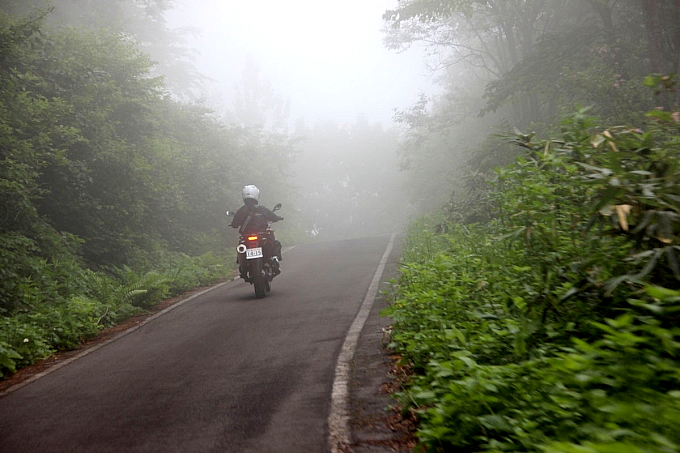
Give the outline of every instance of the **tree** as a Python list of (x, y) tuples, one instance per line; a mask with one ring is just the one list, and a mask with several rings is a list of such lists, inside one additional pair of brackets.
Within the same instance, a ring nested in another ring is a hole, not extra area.
[[(195, 29), (170, 29), (164, 16), (173, 6), (174, 0), (126, 0), (106, 1), (84, 0), (54, 0), (49, 2), (52, 11), (47, 18), (47, 24), (62, 26), (86, 27), (92, 30), (107, 29), (111, 32), (125, 34), (129, 39), (137, 42), (140, 50), (151, 57), (155, 64), (149, 70), (154, 76), (165, 76), (165, 87), (178, 99), (189, 101), (196, 101), (201, 95), (200, 86), (207, 78), (198, 72), (194, 65), (195, 53), (184, 45), (184, 40), (187, 34), (196, 33)], [(0, 10), (15, 15), (26, 15), (39, 8), (45, 8), (46, 0), (4, 0), (0, 6)]]
[(240, 84), (235, 88), (236, 94), (234, 105), (234, 112), (239, 125), (250, 128), (259, 128), (278, 133), (287, 133), (290, 108), (289, 103), (280, 98), (273, 90), (270, 82), (260, 74), (259, 67), (252, 58), (248, 58), (244, 67)]
[[(680, 74), (680, 28), (678, 24), (680, 20), (680, 0), (664, 0), (660, 1), (648, 0), (638, 0), (643, 16), (647, 40), (648, 52), (651, 72), (658, 74), (667, 74), (671, 73)], [(676, 106), (680, 106), (680, 87), (676, 87), (675, 97), (674, 101)]]
[(74, 235), (84, 240), (80, 252), (90, 266), (133, 264), (141, 255), (138, 250), (169, 248), (176, 251), (202, 253), (206, 245), (201, 237), (216, 237), (227, 202), (240, 188), (245, 178), (256, 178), (286, 191), (285, 179), (292, 152), (285, 137), (237, 127), (228, 128), (204, 107), (184, 105), (165, 95), (162, 80), (151, 75), (151, 60), (132, 42), (121, 34), (81, 29), (52, 30), (40, 24), (40, 16), (13, 20), (3, 15), (6, 21), (4, 53), (0, 55), (0, 80), (3, 91), (2, 129), (3, 183), (7, 190), (5, 231), (20, 232), (30, 238), (39, 238), (30, 222), (47, 225), (57, 232)]
[[(77, 130), (65, 120), (71, 115), (71, 106), (58, 99), (51, 99), (41, 94), (45, 81), (35, 70), (35, 63), (44, 58), (43, 49), (51, 44), (50, 39), (39, 34), (42, 15), (13, 19), (4, 14), (0, 15), (0, 101), (0, 315), (21, 307), (30, 300), (31, 286), (41, 279), (40, 272), (49, 261), (60, 261), (63, 265), (51, 271), (56, 278), (63, 277), (62, 273), (72, 271), (73, 254), (79, 241), (71, 235), (56, 230), (38, 213), (38, 206), (49, 190), (41, 184), (40, 178), (47, 167), (66, 164), (66, 150), (83, 142)], [(63, 290), (52, 288), (53, 294)]]
[[(385, 17), (389, 24), (386, 40), (389, 46), (396, 48), (424, 40), (432, 56), (436, 55), (437, 68), (447, 70), (442, 77), (448, 79), (459, 74), (461, 62), (465, 70), (484, 78), (491, 86), (487, 95), (490, 109), (509, 101), (515, 110), (513, 116), (519, 124), (526, 124), (555, 114), (565, 92), (554, 87), (555, 83), (574, 86), (568, 78), (578, 77), (580, 89), (566, 93), (565, 102), (597, 103), (597, 108), (603, 108), (609, 99), (631, 105), (641, 101), (640, 94), (611, 89), (593, 99), (588, 99), (588, 93), (600, 91), (607, 85), (618, 88), (627, 83), (640, 87), (642, 79), (651, 69), (640, 64), (646, 59), (639, 44), (647, 37), (652, 70), (663, 61), (677, 62), (677, 52), (665, 43), (672, 43), (675, 38), (662, 38), (674, 34), (673, 20), (678, 14), (673, 1), (645, 2), (598, 0), (560, 1), (519, 0), (506, 1), (438, 1), (414, 0), (401, 3), (398, 9), (386, 13)], [(645, 29), (641, 28), (641, 13), (645, 19)], [(609, 110), (616, 111), (621, 109), (620, 103)]]
[[(406, 127), (400, 150), (409, 173), (413, 193), (438, 194), (440, 204), (454, 190), (457, 198), (464, 197), (466, 190), (460, 190), (463, 181), (478, 180), (493, 167), (493, 162), (502, 163), (507, 160), (505, 150), (495, 139), (485, 140), (490, 131), (516, 127), (544, 132), (555, 119), (573, 111), (580, 105), (591, 106), (591, 112), (614, 122), (634, 121), (659, 102), (642, 84), (650, 70), (650, 29), (667, 37), (677, 11), (672, 6), (674, 1), (654, 2), (656, 25), (645, 26), (640, 0), (495, 0), (491, 1), (407, 0), (384, 15), (387, 47), (399, 50), (417, 43), (425, 44), (425, 56), (443, 88), (442, 95), (421, 102), (397, 114), (396, 119)], [(677, 52), (664, 43), (665, 61), (676, 61)], [(480, 111), (485, 121), (473, 118)]]

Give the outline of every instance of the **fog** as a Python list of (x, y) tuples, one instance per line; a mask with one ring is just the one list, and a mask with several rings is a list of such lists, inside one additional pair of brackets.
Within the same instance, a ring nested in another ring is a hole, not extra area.
[[(676, 27), (674, 2), (662, 2), (666, 9), (646, 10), (637, 2), (597, 2), (589, 0), (531, 2), (517, 1), (462, 2), (348, 0), (339, 4), (308, 0), (243, 2), (211, 0), (0, 0), (0, 10), (29, 17), (17, 18), (15, 40), (7, 40), (7, 75), (38, 107), (67, 110), (46, 117), (59, 120), (54, 146), (35, 145), (43, 152), (59, 154), (36, 162), (35, 183), (46, 194), (36, 198), (41, 213), (66, 232), (98, 239), (115, 235), (101, 233), (99, 225), (123, 225), (127, 222), (145, 235), (155, 225), (158, 237), (193, 253), (204, 249), (198, 242), (189, 251), (186, 237), (204, 235), (223, 242), (227, 223), (223, 211), (239, 207), (241, 187), (252, 183), (261, 188), (263, 205), (283, 203), (281, 233), (292, 240), (303, 237), (332, 238), (397, 231), (417, 212), (437, 212), (453, 219), (467, 218), (497, 175), (494, 168), (512, 161), (522, 150), (503, 137), (515, 129), (528, 135), (548, 133), (567, 116), (587, 106), (589, 113), (627, 125), (655, 106), (672, 108), (680, 94), (668, 93), (659, 97), (643, 83), (649, 74), (670, 73), (678, 66), (677, 46), (661, 45)], [(5, 129), (15, 135), (27, 130), (29, 141), (48, 136), (23, 97), (16, 97), (14, 107), (40, 134), (21, 125)], [(394, 10), (387, 28), (382, 14)], [(15, 77), (16, 66), (32, 77)], [(93, 257), (109, 253), (91, 246)], [(79, 222), (63, 212), (79, 211)]]
[[(277, 110), (281, 119), (264, 118), (264, 128), (289, 133), (295, 141), (293, 165), (289, 175), (289, 190), (297, 193), (292, 202), (294, 211), (287, 217), (310, 237), (342, 237), (401, 229), (411, 211), (404, 195), (403, 175), (398, 170), (398, 133), (393, 122), (395, 111), (407, 108), (418, 100), (419, 94), (433, 91), (419, 48), (399, 53), (385, 48), (382, 15), (387, 9), (396, 7), (396, 0), (349, 0), (341, 4), (311, 0), (242, 2), (214, 0), (178, 0), (166, 16), (170, 29), (194, 31), (185, 38), (199, 72), (207, 76), (195, 94), (218, 111), (224, 120), (252, 126), (265, 109)], [(238, 115), (239, 95), (246, 85), (263, 100), (256, 113)], [(264, 203), (275, 204), (272, 192), (280, 194), (282, 188), (265, 181), (253, 181), (264, 187)]]
[(123, 0), (115, 2), (100, 0), (1, 0), (0, 9), (15, 14), (36, 14), (34, 7), (49, 10), (44, 21), (57, 31), (72, 26), (111, 32), (136, 45), (154, 61), (149, 76), (163, 76), (164, 89), (178, 105), (197, 106), (224, 127), (224, 135), (216, 139), (218, 144), (198, 145), (194, 153), (204, 154), (207, 146), (221, 150), (214, 158), (225, 178), (222, 204), (225, 210), (237, 208), (241, 186), (253, 183), (262, 189), (264, 205), (284, 202), (285, 234), (298, 237), (344, 237), (400, 229), (411, 211), (404, 188), (405, 175), (399, 171), (399, 145), (400, 125), (395, 120), (395, 113), (410, 108), (422, 95), (435, 91), (422, 58), (422, 47), (399, 52), (386, 48), (383, 13), (398, 4), (397, 0), (348, 0), (340, 3), (311, 0), (245, 2), (218, 0)]
[(254, 2), (211, 0), (176, 0), (174, 9), (167, 13), (168, 26), (174, 29), (193, 28), (196, 33), (187, 37), (187, 46), (195, 50), (194, 57), (198, 70), (210, 78), (202, 87), (208, 102), (226, 109), (233, 105), (235, 89), (249, 61), (258, 68), (262, 78), (271, 83), (272, 91), (289, 105), (291, 123), (302, 119), (308, 124), (331, 120), (341, 123), (351, 123), (361, 115), (369, 121), (390, 125), (396, 108), (405, 108), (416, 101), (420, 92), (429, 92), (433, 88), (426, 75), (421, 53), (416, 49), (402, 53), (391, 51), (383, 46), (382, 13), (396, 5), (396, 0), (348, 0), (341, 3), (312, 0), (279, 1), (265, 0)]

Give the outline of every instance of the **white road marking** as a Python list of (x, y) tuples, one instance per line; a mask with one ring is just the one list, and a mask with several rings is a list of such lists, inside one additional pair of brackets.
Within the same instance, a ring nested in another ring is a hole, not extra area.
[(381, 279), (389, 256), (392, 250), (396, 233), (393, 233), (372, 280), (361, 307), (358, 313), (349, 329), (342, 347), (336, 366), (331, 398), (331, 406), (328, 420), (329, 430), (328, 444), (331, 453), (340, 453), (349, 451), (350, 441), (349, 416), (349, 395), (350, 363), (354, 355), (361, 331), (369, 315), (374, 301), (378, 293)]

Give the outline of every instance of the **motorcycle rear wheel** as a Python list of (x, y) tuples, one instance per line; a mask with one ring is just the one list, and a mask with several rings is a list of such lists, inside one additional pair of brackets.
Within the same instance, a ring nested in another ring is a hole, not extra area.
[(264, 278), (265, 282), (266, 292), (270, 292), (271, 290), (272, 271), (270, 266), (265, 264), (264, 268), (265, 272), (264, 273)]
[(251, 274), (256, 296), (258, 298), (263, 298), (266, 296), (267, 288), (267, 279), (262, 265), (262, 261), (258, 259), (251, 264)]

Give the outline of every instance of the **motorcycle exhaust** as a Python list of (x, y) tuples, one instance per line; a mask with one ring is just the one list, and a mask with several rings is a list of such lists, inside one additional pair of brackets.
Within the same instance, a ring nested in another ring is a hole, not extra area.
[(247, 248), (245, 244), (239, 244), (236, 249), (239, 254), (245, 253)]

